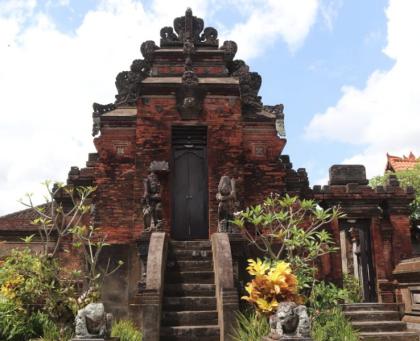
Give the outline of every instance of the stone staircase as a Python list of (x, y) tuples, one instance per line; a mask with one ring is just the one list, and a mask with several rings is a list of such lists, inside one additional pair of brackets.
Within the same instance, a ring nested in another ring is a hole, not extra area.
[(347, 304), (343, 305), (343, 311), (345, 315), (351, 322), (354, 328), (360, 332), (361, 340), (368, 341), (418, 341), (420, 340), (418, 332), (408, 331), (406, 323), (400, 320), (399, 304), (360, 303), (358, 304)]
[(202, 240), (198, 241), (169, 241), (167, 264), (165, 275), (161, 328), (161, 341), (187, 341), (191, 340), (210, 341), (220, 340), (214, 278), (211, 244), (209, 240)]

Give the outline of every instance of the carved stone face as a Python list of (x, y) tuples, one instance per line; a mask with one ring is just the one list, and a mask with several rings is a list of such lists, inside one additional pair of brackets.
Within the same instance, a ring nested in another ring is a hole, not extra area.
[(195, 99), (192, 97), (186, 97), (184, 100), (183, 105), (185, 109), (192, 108), (195, 106)]
[(95, 303), (88, 305), (85, 309), (85, 316), (86, 326), (90, 334), (95, 334), (99, 333), (105, 322), (105, 313), (103, 304), (93, 304)]
[(101, 328), (103, 325), (103, 319), (101, 318), (97, 319), (98, 317), (96, 319), (88, 317), (86, 317), (86, 325), (89, 333), (91, 334), (95, 334), (99, 333)]
[(229, 195), (232, 189), (231, 184), (230, 178), (227, 176), (222, 176), (221, 180), (220, 181), (218, 189), (221, 195)]
[(159, 193), (160, 191), (160, 184), (157, 175), (154, 173), (150, 173), (148, 177), (150, 189), (151, 193)]
[(294, 332), (297, 328), (299, 320), (299, 316), (295, 313), (294, 309), (296, 306), (296, 304), (292, 302), (286, 302), (281, 304), (277, 312), (276, 316), (281, 323), (283, 331), (287, 334), (290, 333)]

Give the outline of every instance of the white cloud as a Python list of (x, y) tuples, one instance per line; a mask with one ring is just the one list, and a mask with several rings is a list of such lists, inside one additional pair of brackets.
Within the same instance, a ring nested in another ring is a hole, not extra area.
[(343, 0), (321, 0), (320, 7), (320, 13), (328, 30), (332, 31), (334, 22), (338, 15), (339, 10), (340, 10), (343, 5)]
[[(36, 7), (36, 0), (3, 0), (0, 4), (0, 91), (2, 95), (0, 137), (2, 154), (0, 160), (0, 215), (22, 208), (16, 201), (27, 192), (39, 192), (39, 183), (46, 179), (65, 181), (71, 165), (84, 166), (88, 152), (95, 152), (91, 135), (91, 102), (109, 103), (113, 101), (115, 93), (114, 81), (118, 72), (129, 68), (132, 60), (140, 57), (139, 47), (143, 41), (152, 39), (158, 42), (160, 27), (172, 25), (174, 17), (182, 15), (184, 10), (189, 6), (193, 8), (195, 14), (205, 19), (224, 6), (233, 5), (222, 1), (188, 0), (172, 1), (154, 0), (147, 12), (141, 2), (130, 0), (103, 0), (93, 9), (85, 14), (79, 27), (69, 34), (58, 31), (53, 18), (46, 14), (48, 6)], [(288, 44), (294, 46), (302, 42), (313, 22), (317, 4), (316, 0), (304, 0), (305, 6), (297, 6), (295, 0), (279, 1), (271, 0), (260, 9), (262, 1), (248, 2), (248, 15), (244, 23), (236, 25), (231, 35), (234, 40), (238, 40), (242, 57), (251, 57), (257, 55), (249, 51), (257, 50), (261, 53), (266, 46), (260, 42), (274, 40), (280, 35)], [(62, 6), (70, 5), (67, 0), (59, 2)]]
[(267, 1), (254, 1), (251, 6), (249, 2), (243, 1), (236, 2), (240, 7), (243, 2), (248, 3), (240, 9), (244, 12), (248, 14), (248, 19), (244, 22), (236, 24), (231, 31), (226, 34), (230, 39), (236, 41), (239, 47), (238, 52), (238, 57), (245, 59), (258, 57), (263, 54), (266, 48), (277, 42), (281, 38), (289, 47), (292, 52), (301, 46), (315, 21), (319, 4), (318, 0), (304, 0), (300, 1), (286, 0), (269, 0)]
[(328, 108), (325, 112), (315, 115), (306, 128), (306, 135), (311, 138), (318, 139), (324, 139), (363, 146), (363, 152), (346, 159), (343, 163), (362, 163), (366, 165), (368, 176), (372, 176), (384, 172), (387, 152), (398, 155), (407, 154), (410, 150), (417, 154), (420, 154), (420, 89), (419, 85), (420, 73), (420, 45), (416, 43), (420, 34), (420, 23), (416, 15), (420, 10), (420, 2), (416, 0), (391, 0), (386, 12), (388, 20), (388, 43), (383, 53), (396, 61), (390, 70), (386, 71), (377, 70), (370, 75), (364, 88), (360, 89), (350, 86), (343, 86), (342, 91), (342, 96), (334, 106)]

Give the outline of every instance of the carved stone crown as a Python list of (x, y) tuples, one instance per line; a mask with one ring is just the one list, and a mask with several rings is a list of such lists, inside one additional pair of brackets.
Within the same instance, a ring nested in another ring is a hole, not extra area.
[(204, 20), (192, 15), (192, 11), (189, 7), (186, 11), (185, 16), (179, 17), (174, 20), (173, 28), (168, 26), (162, 28), (160, 33), (161, 37), (161, 47), (182, 46), (185, 41), (192, 41), (197, 46), (201, 46), (218, 47), (218, 33), (216, 29), (212, 27), (208, 27), (204, 29)]

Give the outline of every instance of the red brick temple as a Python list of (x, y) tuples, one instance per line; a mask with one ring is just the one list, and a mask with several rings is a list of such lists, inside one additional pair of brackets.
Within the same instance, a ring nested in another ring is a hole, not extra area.
[[(130, 317), (144, 327), (146, 340), (227, 340), (234, 310), (238, 309), (240, 292), (243, 287), (242, 270), (249, 251), (246, 241), (222, 220), (219, 211), (221, 184), (226, 184), (239, 209), (258, 203), (272, 192), (316, 199), (324, 208), (339, 204), (348, 216), (328, 226), (341, 250), (324, 258), (319, 266), (322, 277), (340, 283), (344, 273), (352, 273), (361, 280), (365, 302), (396, 302), (401, 300), (399, 285), (393, 272), (398, 263), (412, 256), (410, 235), (409, 204), (415, 196), (412, 189), (402, 189), (394, 176), (386, 187), (369, 188), (364, 165), (337, 165), (330, 167), (329, 185), (310, 187), (305, 169), (294, 169), (288, 155), (281, 154), (286, 143), (283, 104), (265, 105), (258, 93), (263, 79), (243, 61), (235, 59), (237, 44), (232, 41), (219, 42), (217, 30), (207, 26), (188, 9), (184, 16), (175, 19), (173, 25), (161, 28), (161, 42), (146, 41), (141, 46), (142, 59), (134, 60), (128, 71), (120, 72), (116, 78), (116, 101), (107, 105), (93, 104), (93, 133), (96, 153), (90, 154), (85, 168), (71, 167), (68, 184), (98, 186), (93, 201), (92, 221), (108, 236), (107, 256), (124, 260), (124, 266), (105, 283), (104, 298), (107, 308), (119, 317)], [(19, 244), (19, 238), (33, 231), (28, 210), (0, 217), (0, 239), (7, 239), (3, 251)]]

